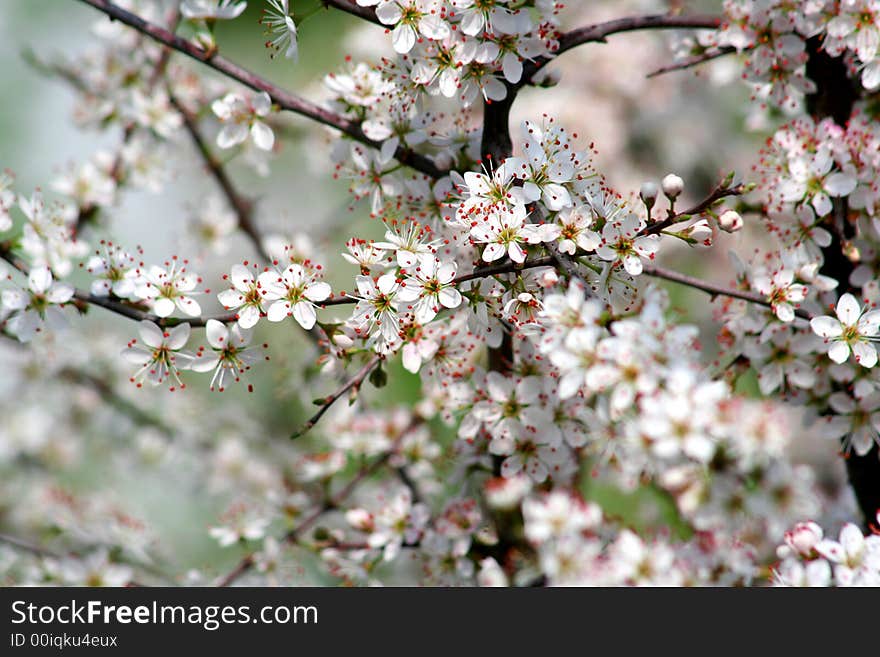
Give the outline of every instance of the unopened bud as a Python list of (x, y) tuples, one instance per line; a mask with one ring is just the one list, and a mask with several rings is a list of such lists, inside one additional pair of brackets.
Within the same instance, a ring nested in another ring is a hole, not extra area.
[(655, 204), (659, 191), (657, 185), (652, 182), (645, 182), (641, 184), (640, 192), (640, 196), (645, 205), (650, 208)]
[(554, 269), (548, 269), (541, 273), (538, 279), (538, 284), (543, 288), (550, 288), (556, 285), (560, 278)]
[(661, 184), (663, 192), (669, 200), (674, 200), (682, 193), (684, 186), (684, 182), (681, 177), (674, 174), (669, 174), (663, 178)]
[(823, 539), (823, 532), (820, 526), (814, 522), (800, 522), (792, 529), (784, 534), (785, 543), (793, 550), (803, 556), (810, 556), (813, 551), (816, 544)]
[(706, 219), (701, 219), (686, 229), (686, 236), (696, 241), (697, 245), (711, 246), (713, 234), (711, 227)]
[(718, 220), (719, 227), (726, 232), (733, 233), (739, 231), (743, 226), (743, 220), (739, 213), (733, 210), (728, 210), (721, 214)]

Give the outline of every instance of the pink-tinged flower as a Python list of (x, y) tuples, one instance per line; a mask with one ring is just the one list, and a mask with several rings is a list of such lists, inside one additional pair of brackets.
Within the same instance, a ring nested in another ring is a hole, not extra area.
[[(122, 352), (122, 356), (131, 363), (142, 367), (129, 379), (141, 388), (144, 380), (155, 386), (163, 383), (170, 378), (181, 388), (185, 387), (180, 378), (179, 371), (190, 367), (195, 357), (194, 354), (182, 350), (189, 338), (191, 329), (189, 323), (183, 323), (175, 327), (165, 330), (148, 320), (142, 320), (139, 329), (142, 344), (138, 344), (136, 340), (132, 340)], [(172, 385), (171, 390), (176, 389)]]
[(404, 303), (413, 303), (412, 308), (417, 322), (424, 324), (432, 321), (442, 307), (453, 309), (461, 305), (462, 297), (453, 284), (458, 266), (453, 260), (442, 264), (433, 254), (422, 257), (410, 276), (402, 281), (396, 297)]
[(230, 379), (238, 383), (242, 374), (250, 369), (251, 365), (261, 357), (255, 350), (249, 347), (252, 336), (251, 330), (243, 329), (237, 324), (228, 329), (224, 324), (211, 318), (206, 324), (206, 336), (211, 348), (210, 352), (199, 351), (191, 366), (192, 370), (198, 372), (214, 371), (210, 386), (211, 390), (224, 391)]
[(825, 539), (816, 544), (815, 548), (818, 553), (833, 563), (835, 580), (839, 586), (867, 585), (872, 586), (880, 586), (880, 535), (873, 535), (866, 538), (858, 527), (848, 522), (841, 530), (838, 541)]
[(281, 274), (271, 271), (260, 274), (257, 285), (262, 288), (263, 299), (267, 302), (272, 302), (267, 309), (267, 318), (274, 323), (291, 316), (306, 330), (310, 330), (316, 323), (316, 303), (326, 300), (331, 295), (331, 286), (325, 282), (315, 280), (314, 276), (309, 274), (302, 265), (296, 263), (289, 265)]
[(526, 223), (527, 211), (524, 205), (514, 205), (509, 209), (497, 208), (484, 219), (472, 227), (470, 232), (472, 240), (475, 244), (486, 244), (481, 257), (486, 262), (493, 262), (507, 255), (515, 262), (522, 263), (526, 258), (526, 251), (522, 248), (521, 244), (536, 244), (544, 241), (545, 236), (551, 239), (550, 226), (540, 226)]
[(784, 539), (787, 546), (800, 555), (808, 557), (813, 554), (816, 545), (825, 537), (822, 528), (815, 522), (809, 521), (807, 522), (799, 522), (790, 530), (785, 533)]
[(10, 314), (3, 325), (9, 333), (15, 336), (22, 342), (27, 342), (44, 329), (57, 330), (67, 325), (61, 305), (70, 301), (74, 294), (74, 288), (66, 283), (53, 281), (52, 272), (46, 267), (35, 267), (29, 272), (27, 289), (3, 289), (0, 307), (0, 316), (6, 313)]
[(200, 305), (190, 296), (201, 281), (197, 274), (187, 271), (185, 265), (178, 267), (176, 256), (170, 264), (166, 262), (167, 269), (157, 266), (152, 266), (142, 276), (138, 283), (135, 293), (137, 297), (146, 301), (151, 305), (153, 312), (160, 317), (169, 317), (174, 311), (175, 307), (187, 315), (193, 317), (200, 315), (201, 311)]
[(853, 449), (859, 457), (866, 455), (875, 443), (880, 444), (880, 392), (874, 392), (855, 399), (845, 392), (836, 392), (829, 397), (829, 404), (834, 413), (820, 418), (819, 425), (822, 433), (829, 438), (837, 440), (845, 436), (843, 451), (848, 454)]
[(794, 271), (790, 269), (780, 269), (771, 276), (762, 274), (754, 277), (753, 283), (757, 291), (767, 297), (776, 316), (783, 322), (792, 322), (795, 317), (795, 309), (806, 297), (807, 287), (801, 284), (794, 284)]
[(774, 585), (784, 587), (827, 587), (831, 585), (832, 578), (831, 567), (828, 561), (824, 559), (816, 559), (805, 564), (793, 558), (786, 558), (773, 572)]
[(267, 151), (271, 151), (274, 145), (274, 134), (269, 126), (260, 119), (269, 115), (272, 108), (272, 100), (266, 92), (261, 92), (250, 99), (239, 93), (231, 92), (221, 99), (215, 100), (211, 106), (214, 113), (224, 125), (217, 137), (217, 145), (221, 148), (230, 148), (245, 141), (250, 133), (257, 148)]
[(256, 280), (248, 268), (244, 265), (236, 264), (231, 267), (230, 275), (224, 275), (224, 279), (229, 279), (233, 287), (218, 293), (217, 298), (226, 310), (235, 310), (238, 324), (244, 329), (249, 329), (256, 325), (263, 312), (262, 303), (264, 291), (259, 280)]
[(814, 332), (829, 343), (828, 355), (835, 363), (843, 363), (849, 358), (850, 353), (854, 354), (856, 362), (867, 368), (873, 368), (878, 359), (876, 350), (872, 343), (880, 331), (880, 310), (874, 310), (863, 313), (858, 301), (852, 294), (846, 293), (840, 297), (836, 307), (836, 317), (824, 316), (811, 318), (810, 324)]

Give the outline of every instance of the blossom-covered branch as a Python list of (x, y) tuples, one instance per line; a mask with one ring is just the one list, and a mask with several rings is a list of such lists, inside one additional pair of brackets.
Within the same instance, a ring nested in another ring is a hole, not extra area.
[(626, 17), (585, 26), (564, 33), (559, 39), (559, 46), (552, 57), (540, 57), (525, 65), (523, 75), (519, 86), (530, 84), (536, 73), (542, 69), (557, 56), (576, 47), (587, 43), (604, 42), (609, 36), (626, 32), (650, 29), (716, 29), (722, 21), (718, 16), (706, 15), (690, 15), (661, 14)]
[[(174, 49), (235, 80), (252, 89), (267, 93), (273, 102), (283, 109), (288, 110), (340, 131), (358, 141), (374, 148), (379, 148), (379, 144), (366, 137), (359, 125), (311, 102), (294, 95), (248, 70), (213, 52), (207, 51), (159, 26), (153, 24), (107, 0), (79, 0), (103, 12), (112, 19), (120, 21), (159, 42)], [(403, 164), (432, 177), (439, 177), (443, 173), (429, 158), (400, 147), (395, 153), (395, 157)]]
[[(739, 299), (767, 307), (773, 307), (774, 303), (766, 297), (749, 291), (726, 288), (696, 277), (690, 276), (662, 267), (651, 265), (645, 265), (643, 270), (644, 274), (674, 282), (703, 291), (713, 296), (722, 296)], [(794, 314), (799, 318), (809, 320), (813, 315), (800, 308), (794, 310)]]

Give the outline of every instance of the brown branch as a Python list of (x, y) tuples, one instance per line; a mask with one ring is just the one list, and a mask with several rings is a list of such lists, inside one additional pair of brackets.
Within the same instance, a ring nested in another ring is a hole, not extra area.
[(592, 42), (604, 43), (609, 36), (625, 32), (648, 29), (717, 29), (721, 23), (721, 19), (716, 16), (695, 14), (691, 15), (660, 14), (628, 17), (590, 25), (572, 30), (562, 35), (559, 40), (559, 47), (553, 56), (537, 58), (525, 65), (522, 78), (516, 86), (520, 87), (530, 84), (534, 75), (557, 56), (580, 45)]
[[(326, 512), (339, 507), (356, 489), (362, 482), (384, 465), (395, 452), (402, 439), (422, 421), (417, 419), (408, 427), (401, 432), (389, 450), (369, 463), (361, 467), (358, 472), (346, 486), (321, 504), (319, 508), (298, 525), (286, 533), (283, 538), (284, 542), (291, 544), (298, 542), (301, 538), (303, 533), (315, 524)], [(241, 559), (235, 568), (216, 582), (216, 586), (221, 587), (229, 586), (245, 574), (254, 566), (256, 553), (252, 552)]]
[(373, 355), (362, 367), (358, 372), (345, 382), (335, 391), (332, 394), (325, 398), (318, 411), (301, 427), (291, 435), (291, 439), (297, 439), (306, 433), (318, 423), (322, 417), (337, 400), (350, 390), (358, 390), (366, 379), (380, 364), (382, 359), (379, 355)]
[[(108, 297), (100, 297), (79, 289), (75, 289), (74, 298), (84, 303), (98, 306), (127, 318), (137, 321), (149, 320), (161, 327), (170, 327), (186, 323), (193, 327), (204, 327), (210, 319), (225, 323), (236, 321), (235, 313), (208, 317), (185, 318), (169, 317), (161, 317), (123, 302), (114, 300)], [(1, 252), (0, 257), (3, 257)]]
[[(204, 327), (209, 320), (213, 319), (227, 324), (236, 320), (236, 314), (228, 314), (211, 317), (184, 318), (168, 317), (164, 318), (125, 302), (115, 300), (109, 297), (100, 297), (76, 288), (72, 297), (83, 304), (95, 305), (122, 316), (135, 321), (149, 320), (161, 327), (170, 327), (185, 323), (193, 327)], [(25, 276), (29, 275), (29, 270), (26, 264), (12, 253), (7, 243), (0, 243), (0, 259), (9, 263)]]
[(65, 381), (92, 389), (107, 403), (121, 413), (140, 425), (148, 425), (154, 427), (167, 437), (174, 436), (174, 430), (164, 422), (117, 393), (111, 384), (101, 378), (83, 370), (72, 367), (65, 367), (58, 371), (57, 376)]
[[(747, 291), (725, 288), (688, 275), (652, 265), (643, 265), (644, 274), (678, 283), (706, 292), (713, 296), (725, 296), (739, 299), (767, 307), (772, 307), (771, 303), (766, 297), (759, 294)], [(799, 308), (794, 311), (797, 317), (808, 320), (813, 317), (806, 311)]]
[(729, 46), (711, 49), (705, 52), (685, 58), (674, 63), (657, 69), (646, 75), (647, 78), (653, 78), (671, 72), (685, 70), (736, 52), (736, 48)]
[[(152, 23), (106, 0), (79, 0), (106, 14), (112, 20), (117, 20), (165, 45), (254, 90), (266, 92), (275, 104), (281, 108), (309, 118), (319, 123), (335, 129), (367, 145), (378, 149), (382, 145), (366, 137), (357, 123), (289, 92), (214, 52), (205, 50), (161, 27)], [(441, 177), (444, 173), (429, 158), (399, 146), (394, 156), (402, 163), (433, 178)]]
[(379, 21), (375, 13), (375, 9), (370, 7), (364, 7), (360, 6), (353, 0), (320, 0), (322, 4), (325, 8), (335, 8), (380, 26), (386, 29), (390, 28)]
[(734, 196), (739, 196), (747, 192), (747, 186), (741, 183), (729, 188), (729, 181), (725, 180), (712, 190), (708, 196), (698, 203), (684, 211), (677, 213), (670, 210), (666, 219), (648, 225), (643, 234), (656, 234), (672, 225), (687, 220), (693, 216), (701, 214), (707, 210), (718, 201), (724, 198)]
[(18, 549), (32, 554), (39, 557), (46, 557), (56, 559), (62, 558), (62, 556), (51, 550), (35, 543), (4, 533), (0, 533), (0, 543), (4, 543)]
[(212, 153), (200, 131), (195, 118), (179, 101), (169, 88), (169, 101), (182, 117), (184, 125), (204, 164), (211, 176), (220, 188), (236, 216), (239, 228), (250, 240), (262, 258), (268, 262), (272, 262), (273, 258), (267, 253), (252, 218), (253, 203), (238, 192), (228, 175), (223, 165)]
[[(510, 261), (498, 264), (477, 268), (472, 272), (458, 276), (450, 284), (456, 286), (465, 282), (490, 276), (508, 273), (513, 273), (539, 267), (552, 266), (556, 261), (555, 256), (544, 256), (521, 263)], [(355, 303), (360, 299), (350, 296), (342, 296), (320, 302), (320, 306), (325, 307)]]
[[(130, 121), (124, 126), (122, 141), (122, 147), (116, 156), (111, 168), (110, 175), (118, 184), (122, 179), (123, 168), (124, 162), (123, 149), (131, 140), (137, 129), (136, 121)], [(151, 92), (164, 75), (172, 52), (170, 47), (163, 48), (146, 84), (146, 91)], [(79, 230), (97, 216), (97, 208), (93, 206), (80, 207), (74, 229), (74, 235), (78, 234)], [(176, 6), (170, 11), (168, 22), (171, 33), (175, 32), (180, 20), (180, 13)]]

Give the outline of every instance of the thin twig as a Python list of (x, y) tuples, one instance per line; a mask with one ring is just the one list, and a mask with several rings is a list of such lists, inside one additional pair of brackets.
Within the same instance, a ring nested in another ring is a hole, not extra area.
[(30, 553), (40, 557), (46, 557), (56, 559), (60, 559), (61, 555), (49, 549), (35, 543), (4, 533), (0, 533), (0, 542), (5, 543), (13, 547)]
[(521, 80), (516, 86), (520, 87), (530, 84), (534, 75), (557, 56), (580, 45), (592, 42), (605, 42), (608, 36), (620, 33), (648, 29), (717, 29), (722, 21), (719, 17), (710, 15), (686, 15), (660, 14), (628, 17), (590, 25), (572, 30), (562, 35), (559, 40), (559, 47), (552, 56), (540, 57), (531, 62), (526, 62)]
[[(358, 472), (347, 485), (320, 505), (313, 513), (284, 535), (283, 540), (289, 544), (297, 543), (301, 538), (304, 532), (313, 526), (326, 512), (339, 507), (356, 489), (363, 481), (373, 474), (386, 463), (395, 452), (403, 438), (422, 421), (417, 419), (401, 432), (389, 450), (369, 463), (361, 467)], [(235, 568), (217, 581), (215, 586), (222, 587), (229, 586), (249, 571), (255, 564), (256, 551), (244, 556), (238, 563)]]
[(672, 225), (686, 220), (693, 216), (701, 214), (707, 210), (718, 201), (726, 197), (739, 196), (743, 194), (747, 191), (746, 186), (742, 184), (738, 184), (732, 187), (727, 186), (726, 180), (720, 184), (705, 198), (695, 205), (681, 212), (676, 213), (670, 210), (666, 219), (649, 225), (644, 232), (646, 234), (656, 234)]
[(350, 390), (358, 390), (366, 379), (380, 364), (382, 360), (379, 355), (374, 355), (364, 364), (358, 372), (345, 382), (335, 391), (330, 395), (324, 399), (318, 411), (301, 427), (291, 435), (291, 439), (297, 439), (306, 433), (318, 423), (322, 417), (337, 400)]
[[(472, 272), (458, 276), (449, 284), (456, 286), (468, 281), (485, 278), (490, 276), (517, 272), (534, 268), (553, 266), (557, 261), (554, 256), (545, 256), (519, 263), (508, 261), (503, 263), (477, 268)], [(319, 302), (322, 307), (351, 304), (357, 302), (359, 298), (348, 296), (342, 296)]]
[(729, 46), (718, 48), (713, 48), (702, 53), (685, 58), (674, 63), (657, 69), (647, 74), (646, 78), (653, 78), (671, 72), (685, 70), (736, 52), (736, 48)]
[[(773, 305), (766, 297), (759, 294), (747, 291), (725, 288), (691, 276), (653, 265), (643, 265), (644, 274), (678, 283), (706, 292), (713, 296), (725, 296), (739, 299), (767, 307), (773, 307)], [(813, 315), (802, 309), (795, 309), (795, 316), (809, 320)]]
[(221, 190), (235, 214), (239, 228), (245, 233), (265, 261), (272, 262), (272, 257), (266, 252), (252, 218), (253, 203), (240, 194), (229, 177), (223, 165), (212, 153), (200, 131), (195, 118), (179, 101), (169, 88), (169, 101), (182, 117), (185, 128), (192, 140), (205, 166)]
[(73, 383), (91, 388), (96, 392), (110, 405), (139, 424), (152, 426), (168, 437), (175, 435), (173, 429), (160, 419), (142, 409), (127, 399), (118, 394), (108, 382), (88, 372), (70, 367), (64, 367), (56, 374), (60, 378)]
[(360, 6), (353, 0), (320, 0), (322, 4), (325, 8), (335, 8), (373, 23), (387, 29), (389, 26), (382, 24), (376, 16), (374, 7), (364, 7)]
[[(229, 77), (254, 90), (266, 92), (280, 108), (293, 112), (340, 131), (356, 140), (379, 150), (381, 144), (370, 139), (364, 134), (359, 124), (287, 91), (256, 74), (223, 57), (196, 45), (155, 24), (151, 23), (107, 0), (79, 0), (105, 14), (113, 20), (117, 20), (152, 38)], [(433, 178), (441, 177), (445, 172), (438, 168), (429, 158), (399, 146), (395, 154), (396, 159), (402, 163)]]

